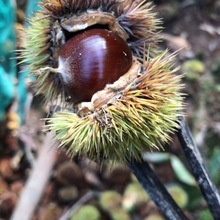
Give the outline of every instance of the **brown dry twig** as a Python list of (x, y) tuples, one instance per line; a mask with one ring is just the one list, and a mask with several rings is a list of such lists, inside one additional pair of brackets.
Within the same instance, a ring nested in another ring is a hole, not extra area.
[(56, 146), (54, 146), (58, 144), (52, 142), (53, 135), (52, 133), (48, 133), (45, 138), (43, 145), (40, 150), (38, 158), (35, 163), (33, 169), (33, 170), (25, 186), (22, 193), (17, 205), (12, 215), (11, 220), (30, 220), (42, 196), (44, 190), (49, 178), (50, 178), (51, 172), (52, 169), (55, 161), (56, 155)]

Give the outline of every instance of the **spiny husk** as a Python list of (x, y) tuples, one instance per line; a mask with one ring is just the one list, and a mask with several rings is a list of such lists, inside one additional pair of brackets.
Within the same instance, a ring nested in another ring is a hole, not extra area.
[(27, 63), (28, 65), (28, 69), (32, 71), (36, 71), (40, 69), (49, 65), (50, 53), (50, 22), (40, 13), (36, 13), (34, 17), (33, 17), (29, 20), (30, 25), (25, 31), (24, 36), (25, 38), (23, 47), (26, 49), (20, 52), (22, 52), (21, 58), (23, 63)]
[(21, 54), (19, 58), (22, 60), (19, 64), (25, 64), (26, 70), (30, 72), (30, 74), (37, 78), (36, 79), (37, 94), (44, 94), (47, 101), (52, 100), (59, 95), (59, 83), (57, 83), (57, 76), (49, 71), (47, 67), (52, 67), (51, 54), (52, 53), (51, 46), (51, 38), (50, 21), (47, 19), (45, 19), (45, 15), (41, 12), (37, 12), (34, 17), (30, 18), (29, 25), (26, 29), (24, 33), (23, 50), (20, 50)]
[(91, 10), (96, 10), (104, 12), (108, 12), (114, 15), (120, 26), (126, 31), (130, 38), (129, 42), (132, 50), (138, 54), (143, 54), (143, 41), (147, 47), (151, 44), (152, 52), (158, 41), (158, 30), (161, 29), (160, 20), (156, 18), (156, 15), (153, 11), (153, 5), (151, 1), (141, 0), (123, 0), (125, 1), (117, 0), (46, 0), (42, 2), (42, 7), (45, 14), (53, 23), (57, 19), (66, 18), (70, 17), (75, 14), (85, 12)]
[(158, 149), (162, 147), (164, 143), (168, 142), (170, 138), (170, 134), (178, 127), (178, 120), (179, 112), (182, 108), (182, 96), (180, 92), (181, 86), (180, 82), (181, 76), (175, 74), (176, 69), (172, 70), (172, 57), (165, 57), (165, 53), (147, 61), (143, 71), (138, 78), (132, 81), (123, 91), (119, 91), (120, 97), (118, 94), (106, 103), (83, 117), (79, 117), (77, 114), (70, 112), (61, 112), (54, 115), (54, 117), (50, 118), (48, 128), (52, 130), (56, 133), (56, 138), (61, 142), (60, 147), (65, 147), (70, 154), (74, 155), (78, 154), (84, 156), (88, 156), (93, 159), (98, 160), (102, 160), (106, 158), (116, 161), (139, 160), (143, 151), (148, 150)]
[[(44, 0), (41, 4), (42, 11), (37, 12), (34, 17), (30, 19), (30, 24), (25, 31), (24, 49), (21, 53), (22, 62), (27, 63), (27, 68), (36, 78), (37, 93), (44, 95), (46, 102), (55, 102), (60, 94), (62, 99), (65, 99), (63, 89), (57, 73), (51, 73), (51, 68), (57, 68), (57, 60), (54, 60), (54, 51), (57, 50), (56, 39), (54, 35), (54, 23), (64, 18), (68, 18), (82, 14), (92, 10), (99, 12), (106, 12), (114, 16), (119, 26), (122, 27), (129, 37), (127, 42), (132, 50), (133, 54), (137, 59), (142, 60), (148, 55), (153, 57), (157, 50), (155, 50), (158, 40), (158, 31), (160, 28), (160, 22), (152, 11), (153, 7), (151, 3), (144, 0), (132, 1), (134, 0), (126, 0), (124, 1), (118, 0)], [(146, 55), (145, 48), (149, 48), (151, 48)]]

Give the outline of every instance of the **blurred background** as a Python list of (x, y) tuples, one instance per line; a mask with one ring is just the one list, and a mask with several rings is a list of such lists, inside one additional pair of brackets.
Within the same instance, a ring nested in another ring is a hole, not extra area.
[[(169, 48), (170, 53), (179, 50), (176, 59), (176, 66), (180, 66), (180, 72), (184, 73), (185, 116), (195, 141), (200, 150), (209, 174), (220, 190), (220, 0), (155, 0), (155, 10), (162, 19), (164, 28), (160, 35), (163, 40), (160, 44), (161, 49)], [(41, 119), (46, 117), (48, 111), (43, 102), (42, 97), (34, 95), (35, 91), (30, 79), (26, 77), (27, 73), (19, 63), (19, 58), (15, 59), (16, 55), (14, 51), (21, 49), (23, 25), (27, 25), (27, 17), (31, 16), (38, 7), (35, 0), (0, 0), (0, 135), (0, 219), (9, 219), (18, 204), (21, 193), (27, 181), (44, 142), (45, 135), (42, 128), (44, 123)], [(108, 163), (100, 165), (88, 159), (69, 158), (64, 152), (59, 151), (52, 162), (45, 160), (43, 165), (47, 167), (47, 162), (52, 164), (52, 170), (48, 174), (49, 181), (43, 191), (43, 196), (36, 207), (32, 220), (55, 220), (61, 218), (75, 220), (85, 219), (142, 220), (160, 220), (164, 219), (155, 205), (141, 187), (128, 168), (120, 164), (110, 165)], [(190, 220), (212, 220), (209, 210), (191, 174), (176, 137), (174, 135), (172, 143), (165, 147), (166, 151), (143, 155), (145, 160), (149, 161), (154, 168), (155, 172)]]

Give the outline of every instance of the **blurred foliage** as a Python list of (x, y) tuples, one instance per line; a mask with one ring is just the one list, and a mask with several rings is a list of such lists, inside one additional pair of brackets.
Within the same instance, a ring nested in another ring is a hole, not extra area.
[(199, 80), (199, 77), (200, 79), (202, 73), (205, 71), (205, 67), (204, 63), (198, 60), (194, 59), (195, 60), (190, 60), (183, 63), (182, 68), (182, 72), (185, 73), (185, 77), (190, 80)]
[(183, 163), (178, 157), (174, 155), (169, 153), (158, 152), (156, 153), (152, 153), (150, 154), (148, 153), (144, 155), (144, 159), (150, 162), (157, 163), (163, 163), (167, 161), (170, 161), (172, 167), (177, 179), (183, 183), (194, 186), (196, 185), (196, 183), (193, 176), (192, 175), (188, 170)]
[(187, 206), (188, 202), (188, 196), (184, 189), (182, 188), (180, 184), (174, 183), (176, 184), (170, 184), (166, 186), (167, 189), (170, 194), (174, 200), (179, 206), (181, 208), (185, 208)]
[(101, 194), (99, 201), (100, 205), (102, 208), (103, 209), (107, 211), (117, 209), (119, 206), (120, 208), (121, 202), (121, 195), (115, 191), (113, 190), (108, 190), (110, 191), (105, 191), (102, 193)]
[(216, 184), (219, 186), (220, 186), (220, 174), (219, 176), (220, 168), (220, 149), (218, 145), (213, 151), (210, 157), (209, 158), (208, 163), (208, 167), (209, 173), (211, 177), (215, 183)]
[(199, 220), (214, 220), (209, 210), (207, 209), (204, 210), (203, 209), (199, 215)]
[(149, 196), (143, 188), (139, 183), (140, 182), (134, 182), (127, 185), (123, 195), (122, 203), (122, 207), (129, 212), (131, 212), (135, 210), (140, 204), (146, 202), (150, 200), (150, 198)]
[(101, 216), (98, 210), (95, 206), (89, 205), (84, 205), (78, 209), (71, 217), (70, 220), (89, 220), (87, 219), (92, 220), (101, 220)]
[(196, 184), (196, 183), (193, 176), (192, 175), (186, 168), (179, 158), (175, 156), (171, 156), (170, 158), (172, 167), (178, 179), (182, 182), (189, 185), (195, 186)]

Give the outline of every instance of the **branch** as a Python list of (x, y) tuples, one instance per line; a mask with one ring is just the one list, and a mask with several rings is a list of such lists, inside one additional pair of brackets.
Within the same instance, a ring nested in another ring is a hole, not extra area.
[(89, 201), (95, 198), (98, 198), (99, 197), (99, 193), (98, 192), (90, 191), (88, 192), (83, 196), (75, 203), (74, 204), (71, 208), (66, 211), (65, 214), (60, 217), (59, 220), (68, 220), (71, 216), (75, 212), (83, 205)]
[(135, 162), (137, 161), (129, 162), (128, 161), (128, 165), (143, 187), (148, 193), (157, 206), (159, 207), (161, 211), (168, 220), (187, 220), (187, 218), (182, 211), (175, 202), (167, 191), (166, 189), (157, 177), (151, 168), (148, 163), (142, 160), (141, 162)]
[(35, 210), (35, 209), (41, 198), (46, 185), (49, 178), (50, 178), (51, 172), (52, 169), (54, 164), (56, 153), (56, 146), (53, 146), (52, 136), (51, 132), (50, 134), (49, 132), (45, 138), (44, 143), (40, 150), (40, 152), (35, 164), (32, 172), (22, 192), (21, 196), (10, 220), (30, 220)]
[(193, 174), (207, 203), (214, 218), (214, 219), (218, 220), (220, 217), (220, 196), (215, 185), (212, 182), (207, 172), (204, 167), (202, 158), (199, 151), (197, 147), (194, 143), (191, 134), (187, 125), (182, 115), (180, 118), (181, 127), (177, 133), (180, 143), (185, 154), (188, 162), (191, 168)]

